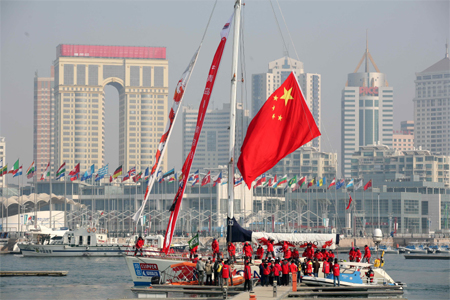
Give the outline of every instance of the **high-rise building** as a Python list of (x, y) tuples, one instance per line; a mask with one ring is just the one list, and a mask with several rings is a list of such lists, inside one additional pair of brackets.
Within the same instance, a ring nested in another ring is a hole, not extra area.
[[(66, 169), (72, 169), (76, 163), (81, 163), (82, 172), (94, 163), (96, 169), (105, 163), (105, 133), (110, 134), (105, 126), (106, 102), (104, 89), (106, 85), (113, 85), (119, 92), (119, 126), (118, 140), (119, 154), (119, 164), (126, 170), (135, 166), (137, 170), (146, 168), (152, 164), (154, 154), (167, 121), (168, 109), (168, 62), (166, 58), (166, 49), (162, 47), (95, 46), (62, 44), (57, 47), (57, 57), (54, 63), (55, 71), (55, 97), (56, 107), (55, 130), (55, 165), (66, 162)], [(161, 163), (164, 170), (167, 164), (167, 155)]]
[[(229, 135), (230, 113), (230, 103), (225, 103), (221, 109), (216, 109), (208, 110), (205, 117), (203, 126), (194, 160), (192, 164), (192, 170), (207, 170), (216, 168), (220, 165), (227, 165), (229, 158)], [(198, 109), (193, 109), (189, 107), (183, 107), (183, 142), (182, 161), (184, 161), (190, 151), (195, 131), (198, 113)], [(242, 103), (237, 103), (236, 112), (236, 126), (235, 149), (235, 157), (238, 158), (240, 153), (240, 149), (242, 145), (250, 119), (248, 110), (244, 110)]]
[(401, 121), (400, 128), (401, 131), (406, 132), (413, 134), (414, 134), (414, 121), (410, 120), (405, 120), (407, 121)]
[(421, 72), (417, 73), (415, 82), (416, 86), (414, 102), (415, 145), (416, 149), (420, 147), (425, 150), (429, 150), (434, 153), (439, 153), (445, 155), (450, 155), (450, 60), (448, 54), (448, 45), (447, 43), (445, 57), (433, 65)]
[[(34, 82), (34, 103), (33, 134), (33, 160), (35, 161), (36, 171), (36, 176), (40, 177), (45, 171), (51, 157), (54, 157), (55, 152), (54, 147), (55, 140), (54, 137), (54, 121), (55, 113), (54, 90), (54, 68), (52, 65), (51, 68), (50, 77), (39, 77), (37, 72), (35, 73)], [(53, 172), (56, 164), (52, 164), (52, 170)]]
[[(392, 147), (393, 122), (393, 87), (389, 87), (385, 74), (381, 73), (369, 52), (367, 42), (366, 45), (366, 50), (358, 65), (353, 73), (348, 74), (348, 81), (342, 92), (341, 109), (341, 168), (342, 176), (347, 177), (351, 177), (351, 159), (354, 152), (359, 150), (360, 146), (381, 144)], [(359, 69), (365, 58), (365, 71), (357, 73)], [(369, 72), (369, 59), (376, 71), (377, 72)]]
[[(254, 117), (268, 98), (284, 81), (293, 70), (297, 76), (298, 81), (301, 87), (306, 102), (314, 118), (319, 129), (321, 128), (321, 75), (316, 73), (305, 73), (302, 62), (286, 56), (268, 63), (268, 73), (254, 74), (252, 76), (252, 116)], [(320, 150), (320, 137), (319, 137), (305, 145), (314, 147)]]
[[(4, 166), (7, 164), (6, 159), (6, 144), (5, 137), (0, 137), (0, 159), (2, 162), (3, 163), (2, 166)], [(5, 184), (5, 177), (7, 176), (2, 176), (0, 179), (2, 182), (2, 188)]]

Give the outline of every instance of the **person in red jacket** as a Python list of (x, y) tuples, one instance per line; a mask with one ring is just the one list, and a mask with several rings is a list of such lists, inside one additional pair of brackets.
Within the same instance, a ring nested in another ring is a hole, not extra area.
[(219, 245), (218, 241), (214, 238), (212, 244), (213, 258), (213, 262), (214, 260), (215, 262), (216, 256), (218, 260), (220, 258), (219, 251)]
[(272, 254), (272, 257), (275, 258), (274, 249), (274, 240), (270, 239), (268, 241), (267, 247), (266, 260), (269, 256), (269, 254)]
[(264, 275), (263, 279), (262, 286), (269, 286), (269, 277), (271, 270), (271, 269), (266, 260), (263, 265), (263, 275)]
[(252, 260), (253, 250), (251, 246), (247, 241), (244, 245), (243, 249), (244, 257), (245, 255), (244, 260), (248, 260), (251, 264)]
[(355, 260), (356, 255), (356, 251), (355, 251), (354, 247), (352, 247), (349, 252), (349, 260), (350, 262), (354, 262)]
[(287, 242), (285, 241), (283, 241), (282, 250), (284, 254), (288, 249), (289, 247)]
[(287, 286), (289, 282), (289, 264), (287, 260), (285, 259), (284, 259), (281, 268), (282, 266), (282, 280), (281, 285), (283, 285)]
[(264, 250), (261, 245), (259, 245), (256, 252), (256, 258), (258, 259), (262, 259), (264, 254)]
[(328, 257), (331, 258), (332, 258), (333, 261), (335, 257), (335, 256), (333, 252), (332, 251), (331, 249), (328, 253)]
[(318, 261), (322, 261), (323, 259), (322, 252), (321, 254), (320, 250), (316, 250), (316, 252), (314, 256), (314, 259), (315, 257)]
[(273, 274), (274, 278), (274, 282), (276, 279), (277, 285), (280, 285), (280, 277), (281, 267), (278, 260), (273, 264), (272, 269)]
[(190, 255), (189, 260), (191, 260), (192, 262), (192, 260), (195, 256), (197, 252), (198, 248), (198, 245), (196, 246), (191, 249), (190, 250)]
[(340, 266), (339, 266), (337, 258), (336, 258), (334, 262), (333, 269), (334, 282), (334, 286), (336, 286), (336, 279), (338, 282), (338, 286), (340, 286)]
[(355, 254), (355, 258), (356, 262), (361, 262), (362, 258), (362, 254), (359, 248), (356, 248)]
[(235, 263), (236, 261), (236, 247), (233, 243), (229, 242), (228, 243), (228, 248), (227, 248), (229, 256), (229, 259), (234, 261)]
[(294, 279), (293, 278), (294, 274), (297, 274), (298, 270), (298, 267), (296, 263), (294, 262), (296, 261), (292, 261), (289, 267), (289, 270), (292, 275), (291, 274), (292, 278), (292, 283)]
[(324, 260), (323, 265), (322, 271), (324, 274), (324, 278), (327, 278), (330, 272), (330, 262), (326, 260)]
[(365, 246), (364, 251), (364, 259), (366, 259), (367, 263), (370, 263), (371, 255), (370, 249), (369, 248), (366, 244)]
[(245, 279), (244, 286), (244, 291), (250, 291), (252, 290), (251, 281), (252, 276), (251, 269), (248, 261), (245, 262), (244, 273), (244, 281)]
[(306, 257), (307, 257), (312, 260), (314, 257), (314, 248), (313, 248), (311, 243), (310, 242), (307, 246), (306, 253)]
[(312, 276), (313, 270), (313, 264), (311, 259), (308, 259), (306, 263), (305, 277), (306, 276)]
[(135, 247), (135, 251), (134, 255), (135, 257), (138, 251), (139, 251), (142, 257), (143, 255), (143, 248), (142, 250), (144, 243), (143, 237), (139, 236), (137, 241), (136, 242)]
[(296, 260), (298, 260), (300, 256), (299, 255), (299, 250), (298, 252), (297, 248), (293, 248), (292, 253), (292, 258)]
[(292, 256), (292, 253), (290, 249), (288, 247), (285, 253), (284, 251), (284, 258), (288, 260), (289, 262)]
[(222, 285), (224, 282), (226, 286), (229, 286), (230, 282), (229, 281), (230, 278), (231, 282), (231, 286), (233, 285), (232, 280), (231, 273), (231, 269), (229, 265), (230, 262), (229, 261), (225, 261), (223, 262), (222, 271), (222, 276), (223, 280), (222, 281)]
[(321, 251), (322, 255), (322, 260), (324, 261), (328, 260), (328, 253), (326, 249), (322, 249)]

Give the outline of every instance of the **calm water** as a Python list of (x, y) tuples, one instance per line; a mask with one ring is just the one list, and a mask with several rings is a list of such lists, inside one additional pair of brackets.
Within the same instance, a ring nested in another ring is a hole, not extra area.
[[(119, 298), (131, 298), (138, 297), (129, 290), (133, 286), (124, 258), (27, 258), (10, 255), (1, 255), (0, 260), (0, 270), (65, 270), (69, 271), (68, 275), (63, 277), (0, 277), (0, 299), (96, 299)], [(394, 280), (406, 282), (408, 286), (403, 297), (409, 299), (449, 299), (450, 271), (450, 260), (405, 260), (402, 255), (386, 255), (386, 262), (385, 269)]]

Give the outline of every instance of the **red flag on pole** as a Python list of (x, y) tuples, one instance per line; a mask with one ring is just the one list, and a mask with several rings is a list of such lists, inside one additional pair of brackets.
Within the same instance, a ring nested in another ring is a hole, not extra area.
[(372, 187), (372, 180), (369, 180), (369, 183), (368, 181), (364, 187), (364, 191), (365, 191), (370, 187)]
[(201, 186), (203, 186), (209, 183), (210, 183), (211, 179), (210, 175), (210, 171), (209, 170), (207, 174), (202, 180)]
[(349, 201), (348, 205), (346, 209), (347, 211), (349, 209), (352, 201), (352, 198), (349, 192)]
[(321, 134), (306, 103), (300, 87), (293, 71), (284, 82), (268, 99), (251, 122), (248, 128), (241, 150), (241, 154), (237, 165), (249, 189), (253, 180), (263, 173), (269, 170), (273, 167), (283, 158), (311, 140), (321, 135)]

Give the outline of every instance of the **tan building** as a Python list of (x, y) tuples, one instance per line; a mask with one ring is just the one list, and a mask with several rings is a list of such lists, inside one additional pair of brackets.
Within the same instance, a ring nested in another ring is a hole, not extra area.
[(393, 149), (405, 151), (414, 150), (414, 135), (412, 132), (406, 131), (393, 131), (393, 139), (392, 146), (393, 144)]
[(385, 145), (371, 145), (369, 146), (361, 146), (359, 151), (355, 152), (352, 157), (351, 174), (352, 178), (366, 178), (378, 174), (403, 174), (409, 177), (418, 176), (416, 181), (433, 182), (443, 182), (445, 186), (449, 186), (449, 179), (450, 173), (449, 168), (450, 160), (450, 156), (434, 155), (429, 151), (425, 150), (398, 151)]
[[(119, 148), (119, 164), (123, 166), (124, 172), (135, 166), (138, 172), (152, 164), (159, 140), (164, 131), (168, 113), (168, 62), (166, 58), (166, 49), (162, 47), (91, 46), (81, 45), (58, 45), (57, 50), (57, 57), (54, 63), (55, 69), (55, 90), (56, 110), (55, 131), (56, 145), (55, 166), (65, 161), (67, 170), (72, 169), (77, 162), (81, 162), (81, 173), (94, 163), (96, 170), (107, 163), (105, 159), (105, 130), (105, 100), (104, 89), (106, 85), (113, 85), (119, 92), (119, 128), (118, 144)], [(167, 155), (161, 164), (164, 170), (167, 165)], [(117, 168), (111, 164), (110, 170)]]
[[(55, 114), (54, 91), (54, 68), (52, 65), (51, 68), (50, 77), (39, 77), (37, 71), (34, 80), (34, 95), (33, 140), (33, 160), (35, 161), (36, 171), (36, 176), (40, 177), (45, 172), (48, 162), (50, 161), (50, 157), (54, 157), (54, 120)], [(56, 165), (52, 164), (52, 169), (53, 171)]]

